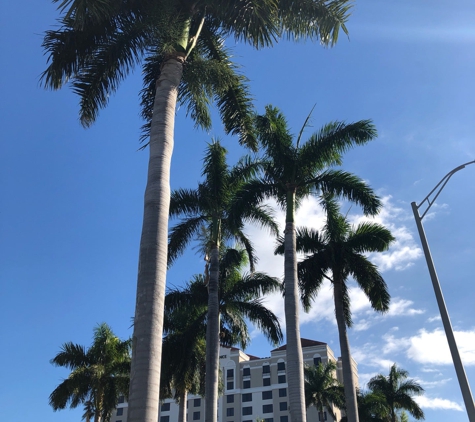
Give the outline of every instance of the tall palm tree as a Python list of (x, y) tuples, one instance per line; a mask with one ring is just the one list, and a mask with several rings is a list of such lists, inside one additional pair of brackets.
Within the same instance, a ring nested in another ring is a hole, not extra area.
[(55, 411), (68, 407), (75, 408), (80, 405), (84, 405), (84, 419), (89, 420), (94, 417), (94, 422), (109, 422), (112, 411), (117, 407), (119, 395), (128, 395), (130, 367), (130, 340), (122, 341), (114, 335), (108, 324), (103, 323), (94, 328), (93, 344), (87, 349), (83, 346), (69, 342), (62, 345), (61, 350), (51, 361), (53, 365), (67, 368), (71, 370), (70, 374), (50, 395), (49, 402)]
[(106, 106), (111, 93), (115, 92), (121, 82), (138, 63), (144, 63), (144, 115), (150, 122), (149, 167), (144, 203), (144, 215), (140, 245), (131, 380), (128, 417), (130, 422), (157, 422), (163, 316), (167, 261), (167, 238), (170, 185), (169, 181), (176, 107), (177, 101), (188, 105), (192, 116), (199, 125), (210, 126), (208, 103), (216, 100), (227, 132), (240, 135), (241, 142), (255, 148), (249, 114), (251, 108), (249, 95), (224, 46), (224, 38), (230, 35), (255, 47), (269, 46), (282, 35), (297, 40), (309, 37), (318, 40), (324, 45), (333, 45), (337, 40), (340, 28), (344, 31), (350, 8), (350, 0), (266, 0), (262, 1), (172, 0), (158, 1), (146, 0), (52, 0), (58, 4), (61, 14), (59, 29), (46, 32), (43, 45), (48, 57), (49, 65), (43, 75), (45, 86), (57, 90), (70, 81), (74, 90), (80, 97), (80, 114), (82, 123), (87, 126), (93, 123), (100, 109)]
[(343, 376), (345, 392), (346, 410), (349, 422), (358, 421), (356, 390), (356, 386), (353, 374), (347, 328), (352, 326), (351, 311), (351, 306), (347, 283), (349, 277), (352, 277), (367, 296), (373, 309), (380, 312), (386, 312), (389, 308), (390, 296), (385, 282), (375, 265), (366, 257), (365, 253), (386, 251), (394, 239), (389, 230), (378, 224), (365, 222), (352, 229), (345, 217), (340, 214), (338, 205), (335, 199), (327, 195), (323, 203), (327, 216), (326, 223), (321, 231), (311, 230), (303, 228), (297, 231), (297, 250), (307, 255), (298, 265), (298, 273), (303, 305), (306, 310), (310, 308), (312, 299), (316, 296), (325, 278), (332, 283), (334, 294), (335, 314), (337, 322), (343, 367)]
[(380, 374), (370, 379), (368, 383), (368, 388), (374, 392), (381, 394), (386, 399), (386, 407), (390, 414), (390, 421), (395, 422), (398, 420), (397, 415), (399, 410), (407, 410), (416, 420), (424, 419), (424, 412), (414, 400), (412, 396), (424, 394), (424, 389), (418, 383), (411, 379), (408, 379), (408, 372), (400, 368), (394, 363), (391, 367), (388, 377)]
[(317, 366), (307, 366), (304, 368), (305, 384), (305, 400), (307, 408), (312, 405), (316, 407), (317, 411), (321, 413), (326, 409), (331, 415), (334, 421), (336, 421), (336, 416), (333, 407), (344, 408), (345, 400), (343, 386), (339, 383), (335, 377), (336, 365), (334, 361), (330, 361), (325, 365), (320, 362)]
[(285, 238), (283, 246), (284, 260), (285, 306), (289, 395), (292, 405), (290, 409), (292, 421), (305, 421), (303, 358), (300, 340), (296, 249), (295, 224), (295, 211), (303, 198), (329, 192), (346, 198), (361, 205), (366, 214), (375, 214), (381, 206), (380, 202), (370, 187), (358, 177), (344, 171), (327, 169), (333, 165), (342, 163), (341, 154), (353, 146), (365, 144), (376, 136), (376, 129), (370, 121), (365, 120), (349, 124), (334, 122), (327, 124), (301, 145), (301, 137), (310, 117), (308, 116), (295, 142), (285, 119), (281, 112), (276, 108), (267, 105), (265, 114), (256, 118), (257, 135), (264, 151), (264, 175), (248, 184), (248, 188), (241, 193), (243, 202), (252, 202), (273, 196), (286, 213)]
[(207, 235), (205, 252), (209, 260), (209, 270), (206, 345), (207, 349), (206, 368), (206, 419), (212, 421), (217, 412), (219, 361), (219, 252), (225, 241), (234, 240), (246, 248), (252, 271), (256, 258), (251, 243), (243, 231), (245, 222), (256, 222), (269, 228), (277, 235), (278, 229), (266, 207), (250, 202), (240, 202), (236, 200), (236, 195), (245, 181), (256, 172), (256, 166), (245, 158), (231, 169), (226, 162), (227, 152), (221, 145), (216, 141), (208, 145), (202, 173), (205, 179), (195, 190), (183, 189), (171, 192), (170, 215), (174, 217), (182, 217), (181, 221), (171, 229), (169, 243), (169, 260), (171, 264), (190, 241), (197, 237), (204, 225)]

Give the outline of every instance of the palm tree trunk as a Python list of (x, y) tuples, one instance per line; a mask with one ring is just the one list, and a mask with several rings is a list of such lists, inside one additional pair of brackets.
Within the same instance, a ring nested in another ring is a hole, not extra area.
[(205, 422), (217, 422), (217, 408), (219, 376), (219, 352), (220, 346), (219, 333), (220, 329), (219, 324), (219, 245), (215, 243), (210, 252), (210, 275), (208, 287), (208, 308), (206, 338), (206, 364), (205, 387)]
[(158, 418), (159, 394), (164, 301), (166, 282), (168, 225), (170, 194), (169, 176), (174, 139), (174, 131), (177, 91), (182, 76), (183, 58), (177, 55), (165, 61), (157, 84), (153, 114), (149, 149), (150, 153), (147, 184), (145, 192), (143, 224), (140, 245), (136, 305), (134, 324), (133, 345), (129, 401), (128, 422), (156, 422)]
[(358, 413), (356, 393), (356, 386), (352, 368), (349, 342), (347, 334), (347, 329), (344, 315), (342, 279), (338, 277), (337, 271), (333, 269), (334, 298), (335, 308), (335, 313), (337, 322), (342, 361), (343, 380), (345, 396), (347, 420), (349, 422), (359, 422)]
[(295, 193), (289, 193), (287, 196), (287, 210), (284, 243), (284, 272), (285, 300), (284, 304), (285, 310), (287, 345), (286, 356), (287, 354), (287, 371), (289, 392), (290, 414), (292, 422), (306, 422), (303, 358), (300, 337), (299, 314), (299, 299), (297, 279), (296, 238), (296, 233), (294, 220), (295, 198)]
[(187, 396), (187, 392), (185, 389), (181, 394), (179, 400), (179, 405), (178, 422), (186, 422), (186, 410)]

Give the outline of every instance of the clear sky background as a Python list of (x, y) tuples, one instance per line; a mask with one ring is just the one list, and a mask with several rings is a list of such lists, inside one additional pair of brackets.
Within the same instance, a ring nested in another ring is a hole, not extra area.
[[(54, 5), (47, 0), (2, 2), (0, 17), (0, 96), (0, 360), (1, 364), (0, 409), (3, 421), (77, 422), (83, 410), (52, 412), (47, 397), (68, 372), (48, 363), (65, 341), (90, 345), (94, 325), (106, 321), (121, 338), (130, 337), (135, 298), (137, 261), (148, 152), (138, 150), (140, 128), (138, 92), (141, 86), (140, 68), (123, 85), (91, 129), (83, 130), (78, 121), (78, 99), (68, 88), (55, 93), (41, 88), (38, 77), (46, 65), (41, 46), (43, 32), (54, 25), (57, 14)], [(358, 0), (348, 25), (350, 39), (342, 35), (335, 48), (326, 50), (317, 43), (280, 43), (273, 48), (256, 52), (243, 45), (235, 45), (236, 60), (250, 80), (257, 110), (262, 113), (266, 104), (273, 104), (283, 111), (296, 134), (315, 103), (309, 134), (328, 121), (373, 119), (379, 131), (378, 139), (345, 155), (343, 168), (367, 179), (384, 200), (385, 208), (377, 220), (391, 229), (398, 239), (389, 252), (374, 258), (382, 270), (393, 298), (390, 312), (382, 317), (374, 313), (359, 292), (351, 290), (355, 326), (348, 332), (353, 354), (359, 365), (361, 387), (374, 373), (387, 373), (393, 361), (407, 370), (427, 391), (419, 400), (429, 422), (463, 422), (467, 419), (409, 204), (421, 200), (450, 169), (475, 159), (475, 3), (470, 0), (401, 0), (397, 1)], [(469, 380), (475, 389), (475, 238), (475, 164), (454, 175), (424, 223)], [(220, 137), (230, 152), (232, 164), (244, 153), (235, 139), (223, 136), (218, 120), (210, 133), (196, 131), (182, 108), (177, 113), (176, 138), (171, 187), (195, 187), (199, 179), (204, 148), (211, 137)], [(330, 288), (325, 287), (310, 314), (302, 314), (302, 337), (327, 342), (336, 354), (340, 354)], [(259, 269), (281, 277), (284, 263), (272, 255), (274, 241), (250, 227), (260, 255)], [(202, 258), (190, 251), (169, 271), (168, 285), (179, 286), (203, 269)], [(298, 214), (298, 225), (320, 226), (323, 216), (314, 202), (308, 201)], [(272, 347), (256, 332), (248, 353), (267, 357)], [(283, 318), (282, 298), (269, 296), (267, 304)], [(352, 207), (348, 215), (356, 223), (361, 217), (358, 207)]]

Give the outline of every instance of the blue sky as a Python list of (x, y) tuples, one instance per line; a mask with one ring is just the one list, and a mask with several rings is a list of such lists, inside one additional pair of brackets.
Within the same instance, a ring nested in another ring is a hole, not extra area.
[[(68, 373), (48, 363), (66, 340), (89, 345), (95, 324), (105, 321), (123, 338), (128, 338), (134, 310), (137, 256), (148, 153), (138, 150), (140, 68), (121, 87), (95, 125), (85, 131), (78, 122), (78, 100), (68, 88), (55, 93), (41, 88), (38, 77), (46, 66), (41, 47), (42, 33), (53, 26), (57, 13), (50, 1), (29, 1), (4, 3), (0, 19), (1, 89), (0, 118), (0, 294), (2, 382), (0, 386), (0, 409), (5, 420), (80, 421), (82, 412), (66, 410), (54, 413), (48, 405), (48, 395)], [(312, 124), (315, 130), (328, 121), (372, 119), (378, 128), (378, 139), (345, 155), (343, 168), (366, 179), (384, 200), (385, 208), (377, 220), (392, 229), (398, 240), (390, 251), (373, 259), (380, 265), (392, 296), (391, 311), (384, 317), (375, 314), (355, 289), (352, 299), (355, 326), (349, 332), (353, 356), (358, 361), (361, 385), (378, 372), (386, 373), (393, 362), (406, 369), (427, 390), (420, 402), (430, 422), (467, 421), (455, 374), (445, 342), (433, 292), (409, 204), (421, 200), (450, 169), (475, 159), (475, 84), (475, 4), (468, 0), (383, 2), (374, 0), (357, 1), (348, 25), (350, 39), (342, 35), (334, 49), (325, 49), (316, 43), (280, 43), (272, 49), (257, 51), (231, 41), (237, 60), (250, 80), (258, 112), (270, 103), (283, 110), (296, 134), (315, 103)], [(475, 385), (474, 234), (475, 164), (454, 175), (424, 223), (469, 381)], [(196, 131), (182, 108), (177, 113), (176, 138), (171, 187), (194, 187), (198, 183), (205, 144), (213, 137), (220, 137), (230, 152), (231, 163), (244, 153), (235, 139), (223, 135), (218, 120), (211, 132)], [(329, 288), (324, 288), (310, 314), (302, 314), (302, 336), (329, 343), (337, 355), (339, 350)], [(258, 269), (280, 277), (284, 271), (281, 259), (272, 256), (273, 240), (250, 228), (261, 255)], [(169, 271), (169, 285), (179, 286), (204, 267), (202, 259), (190, 251)], [(320, 226), (323, 217), (314, 202), (308, 201), (298, 214), (298, 224)], [(266, 357), (271, 347), (256, 333), (248, 353)], [(282, 317), (282, 299), (269, 296), (268, 305)], [(360, 210), (353, 206), (348, 214), (354, 223), (361, 220)]]

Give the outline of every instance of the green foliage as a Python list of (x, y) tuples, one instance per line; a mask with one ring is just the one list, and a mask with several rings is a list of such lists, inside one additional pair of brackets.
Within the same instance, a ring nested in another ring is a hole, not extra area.
[[(204, 181), (199, 184), (197, 189), (179, 189), (172, 192), (170, 206), (170, 217), (181, 217), (180, 222), (173, 226), (169, 235), (169, 250), (168, 257), (170, 266), (194, 238), (200, 238), (204, 243), (203, 248), (206, 255), (210, 253), (211, 248), (233, 241), (244, 247), (248, 255), (252, 271), (256, 260), (254, 248), (244, 232), (244, 226), (246, 222), (256, 223), (271, 230), (276, 235), (278, 231), (277, 226), (272, 217), (270, 209), (257, 201), (253, 202), (241, 200), (240, 192), (246, 181), (255, 174), (259, 165), (246, 157), (233, 167), (229, 167), (226, 160), (228, 152), (216, 141), (208, 145), (203, 164), (202, 174)], [(202, 233), (207, 233), (204, 239)]]
[(55, 411), (68, 407), (75, 408), (80, 405), (84, 406), (84, 418), (99, 417), (105, 422), (109, 421), (112, 411), (116, 408), (120, 394), (128, 396), (129, 381), (131, 344), (130, 340), (122, 341), (116, 337), (108, 325), (103, 322), (94, 329), (93, 343), (89, 348), (69, 342), (62, 345), (61, 350), (51, 361), (53, 365), (67, 368), (71, 371), (70, 375), (52, 392), (49, 398), (49, 403)]
[(305, 382), (305, 399), (307, 408), (311, 405), (315, 406), (318, 411), (322, 412), (324, 407), (332, 416), (335, 421), (336, 417), (332, 410), (333, 406), (343, 409), (345, 404), (344, 390), (342, 385), (335, 378), (336, 365), (334, 361), (330, 361), (324, 365), (320, 363), (316, 366), (307, 366), (304, 368)]
[(424, 419), (424, 413), (417, 403), (412, 397), (424, 394), (424, 390), (419, 384), (413, 380), (408, 378), (408, 373), (405, 369), (398, 368), (396, 364), (393, 364), (390, 369), (389, 376), (379, 374), (372, 378), (368, 383), (368, 388), (375, 393), (377, 393), (384, 397), (386, 402), (386, 407), (390, 415), (391, 422), (396, 422), (401, 410), (408, 411), (416, 420)]
[[(246, 319), (255, 324), (274, 345), (280, 343), (283, 337), (277, 317), (262, 304), (262, 296), (280, 289), (280, 282), (276, 279), (260, 272), (246, 273), (241, 272), (246, 262), (246, 254), (243, 250), (227, 249), (220, 253), (219, 290), (220, 336), (221, 344), (227, 346), (238, 345), (244, 349), (248, 346), (250, 339)], [(182, 289), (171, 290), (167, 293), (165, 301), (165, 319), (164, 332), (168, 333), (177, 330), (172, 316), (182, 312), (189, 322), (188, 332), (205, 337), (208, 300), (208, 294), (205, 277), (201, 275), (197, 275)]]

